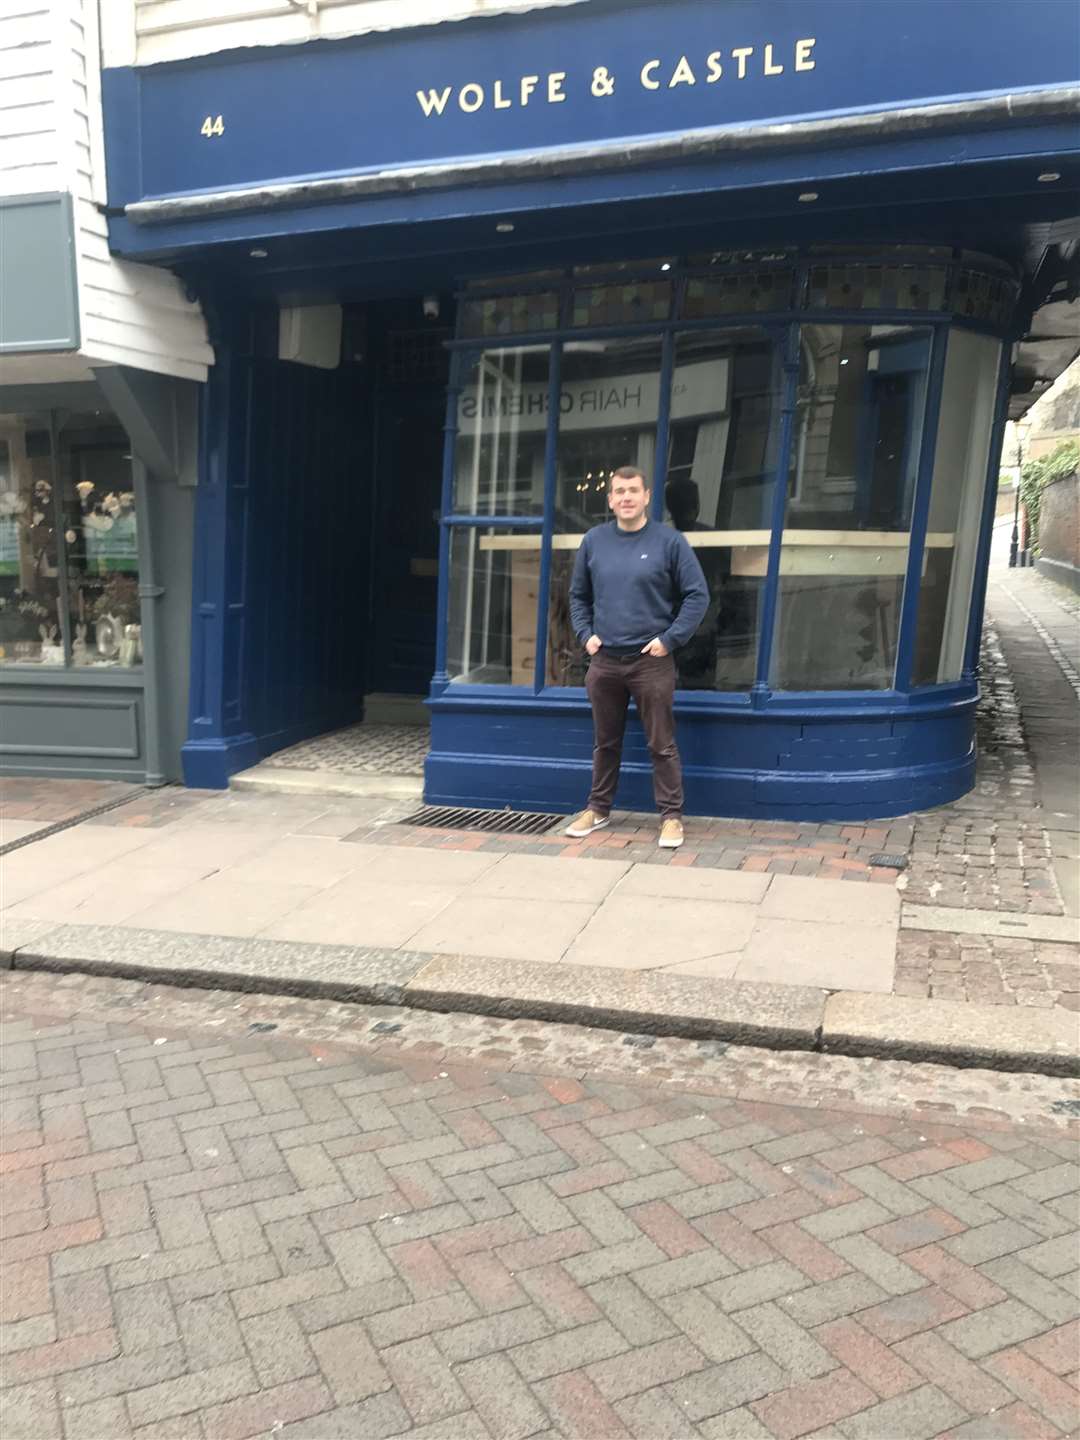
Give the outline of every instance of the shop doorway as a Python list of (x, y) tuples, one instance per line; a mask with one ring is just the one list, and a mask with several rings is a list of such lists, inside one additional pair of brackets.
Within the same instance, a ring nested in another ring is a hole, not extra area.
[(419, 697), (427, 694), (435, 664), (437, 612), (439, 527), (448, 358), (443, 342), (450, 332), (429, 325), (426, 329), (393, 329), (386, 332), (375, 398), (374, 495), (371, 608), (372, 624), (368, 694)]

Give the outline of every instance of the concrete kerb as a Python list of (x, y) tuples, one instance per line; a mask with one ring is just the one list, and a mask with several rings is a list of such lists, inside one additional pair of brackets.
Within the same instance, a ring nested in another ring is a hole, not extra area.
[(94, 926), (44, 925), (36, 934), (12, 932), (0, 953), (4, 968), (93, 974), (176, 986), (325, 998), (349, 1003), (402, 1005), (417, 1009), (569, 1023), (624, 1032), (786, 1049), (1080, 1077), (1080, 1019), (1044, 1010), (1003, 1013), (1002, 1008), (782, 985), (462, 956)]

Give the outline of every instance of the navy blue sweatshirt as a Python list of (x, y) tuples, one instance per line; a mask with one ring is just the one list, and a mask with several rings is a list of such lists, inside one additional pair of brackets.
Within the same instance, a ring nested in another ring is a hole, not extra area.
[(583, 645), (595, 633), (607, 649), (640, 649), (657, 637), (669, 651), (685, 644), (695, 632), (709, 604), (709, 593), (702, 569), (683, 533), (651, 519), (640, 531), (623, 531), (614, 520), (586, 533), (578, 550), (570, 587), (570, 614), (575, 633)]

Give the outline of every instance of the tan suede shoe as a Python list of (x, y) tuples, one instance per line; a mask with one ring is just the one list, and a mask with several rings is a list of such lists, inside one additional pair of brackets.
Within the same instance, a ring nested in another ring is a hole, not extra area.
[(573, 818), (564, 831), (566, 835), (576, 838), (583, 838), (597, 829), (606, 827), (610, 822), (608, 817), (599, 815), (590, 809), (585, 809)]
[(684, 828), (681, 820), (674, 818), (666, 818), (662, 823), (658, 841), (659, 848), (677, 849), (684, 844)]

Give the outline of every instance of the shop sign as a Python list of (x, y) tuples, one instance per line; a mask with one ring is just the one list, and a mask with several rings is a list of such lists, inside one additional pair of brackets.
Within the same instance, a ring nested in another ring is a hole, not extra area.
[[(685, 86), (718, 84), (726, 75), (739, 82), (755, 74), (769, 79), (785, 74), (787, 66), (778, 53), (782, 47), (769, 43), (713, 50), (697, 62), (683, 54), (673, 64), (660, 58), (646, 59), (634, 75), (632, 66), (627, 83), (653, 93)], [(571, 98), (566, 91), (568, 71), (551, 71), (545, 76), (525, 73), (512, 82), (497, 78), (487, 84), (473, 79), (460, 86), (431, 87), (416, 92), (416, 99), (425, 118), (440, 117), (455, 104), (464, 114), (474, 114), (488, 106), (495, 111), (523, 108), (534, 103), (560, 104)], [(605, 65), (596, 66), (579, 91), (578, 98), (607, 99), (614, 97), (619, 76)], [(794, 73), (809, 73), (816, 68), (814, 53), (816, 38), (808, 37), (795, 40), (790, 61)]]
[(1076, 82), (1077, 8), (1060, 0), (1024, 0), (1022, 45), (1002, 16), (1000, 0), (641, 0), (589, 3), (290, 46), (254, 46), (173, 63), (108, 69), (103, 73), (111, 205), (192, 193), (292, 183), (556, 152), (564, 147), (604, 147), (653, 137), (762, 123), (786, 123)]
[[(659, 409), (660, 375), (654, 370), (607, 379), (566, 382), (559, 388), (560, 432), (655, 425)], [(544, 382), (515, 384), (502, 373), (478, 384), (463, 387), (458, 403), (458, 433), (463, 435), (492, 434), (501, 431), (520, 433), (543, 431), (547, 422), (549, 388)], [(716, 418), (727, 410), (730, 366), (726, 357), (679, 366), (672, 379), (671, 419)]]

